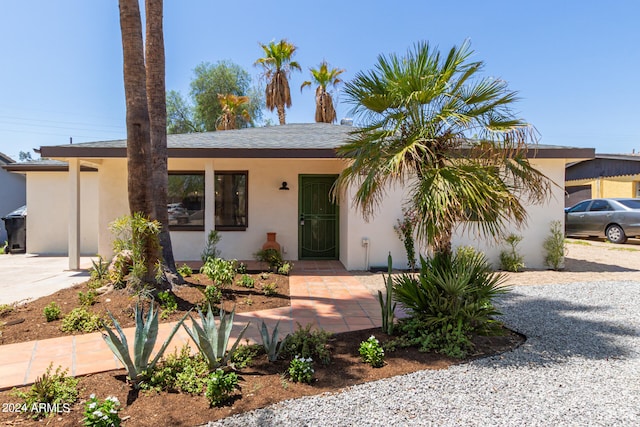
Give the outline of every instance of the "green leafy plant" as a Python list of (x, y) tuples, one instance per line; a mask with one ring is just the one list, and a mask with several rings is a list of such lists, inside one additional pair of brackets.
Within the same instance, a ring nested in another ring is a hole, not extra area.
[(403, 242), (407, 256), (408, 266), (411, 271), (415, 271), (416, 267), (416, 259), (414, 237), (414, 232), (415, 216), (407, 211), (406, 209), (403, 209), (403, 218), (397, 220), (397, 223), (394, 227), (395, 232), (402, 242)]
[(43, 309), (43, 313), (47, 322), (49, 322), (54, 321), (59, 319), (61, 315), (61, 309), (59, 305), (55, 302), (51, 302), (51, 303), (44, 307)]
[(462, 319), (458, 319), (457, 323), (442, 323), (436, 326), (429, 325), (422, 319), (416, 317), (401, 320), (399, 326), (402, 336), (390, 345), (402, 347), (415, 346), (421, 351), (425, 352), (434, 351), (456, 358), (462, 358), (466, 357), (473, 346), (469, 338), (470, 333), (470, 328), (463, 323)]
[(83, 421), (83, 425), (90, 427), (119, 427), (122, 421), (119, 415), (120, 407), (120, 403), (116, 396), (108, 396), (104, 401), (100, 401), (94, 394), (91, 394), (89, 400), (84, 404)]
[(379, 341), (372, 335), (370, 338), (360, 344), (359, 349), (359, 353), (364, 363), (369, 363), (372, 367), (377, 368), (384, 366), (384, 357), (385, 357), (383, 348), (380, 345)]
[(134, 314), (136, 324), (133, 348), (133, 353), (130, 352), (127, 339), (118, 321), (109, 313), (118, 335), (103, 322), (102, 326), (107, 333), (102, 335), (109, 348), (123, 365), (127, 371), (128, 377), (135, 389), (140, 388), (141, 382), (148, 378), (170, 342), (187, 315), (183, 316), (175, 325), (153, 359), (151, 359), (151, 353), (157, 340), (158, 332), (158, 315), (151, 303), (145, 322), (143, 318), (143, 311), (137, 303)]
[(388, 275), (385, 279), (386, 283), (386, 295), (383, 297), (382, 291), (378, 291), (379, 302), (381, 309), (382, 328), (383, 332), (389, 335), (393, 335), (396, 304), (393, 300), (393, 280), (391, 275), (392, 271), (392, 257), (389, 251), (388, 260)]
[(114, 276), (110, 278), (116, 283), (126, 283), (138, 288), (151, 281), (148, 274), (152, 268), (156, 270), (152, 276), (157, 278), (159, 263), (148, 265), (151, 261), (150, 254), (158, 253), (160, 249), (159, 236), (162, 225), (157, 221), (146, 218), (140, 212), (132, 215), (126, 215), (117, 219), (108, 226), (114, 235), (113, 246), (119, 269), (114, 269)]
[(261, 272), (260, 275), (260, 279), (263, 280), (268, 280), (270, 276), (271, 275), (267, 272)]
[(210, 307), (214, 307), (222, 301), (222, 291), (215, 285), (209, 285), (204, 288), (197, 288), (202, 292), (204, 296), (204, 302), (200, 306), (201, 311), (207, 311)]
[(162, 307), (162, 312), (160, 316), (162, 319), (166, 319), (168, 316), (177, 311), (178, 305), (175, 296), (171, 292), (167, 291), (160, 291), (157, 296), (161, 309)]
[[(77, 400), (79, 392), (78, 387), (79, 380), (75, 378), (67, 376), (68, 369), (63, 370), (59, 365), (56, 369), (55, 373), (51, 373), (53, 366), (52, 362), (43, 375), (37, 378), (34, 383), (27, 392), (20, 391), (14, 389), (12, 395), (23, 400), (25, 412), (30, 412), (31, 418), (36, 419), (43, 417), (47, 414), (52, 415), (69, 409), (71, 405)], [(49, 411), (43, 411), (39, 409), (41, 404), (48, 404)]]
[(191, 276), (193, 272), (191, 268), (186, 263), (181, 266), (182, 267), (177, 268), (178, 273), (182, 276), (185, 277), (189, 277)]
[(15, 309), (13, 305), (9, 304), (0, 304), (0, 317), (1, 317), (14, 311)]
[(92, 268), (90, 270), (90, 275), (91, 279), (99, 281), (103, 280), (108, 278), (108, 269), (109, 263), (102, 258), (102, 256), (98, 255), (98, 260), (91, 260), (92, 264)]
[(234, 372), (226, 372), (219, 368), (210, 374), (207, 384), (205, 394), (206, 397), (212, 406), (219, 406), (228, 401), (233, 391), (237, 389), (240, 389), (239, 382), (240, 377)]
[(500, 294), (507, 292), (508, 288), (500, 286), (505, 276), (493, 272), (484, 255), (476, 252), (460, 251), (453, 255), (439, 253), (428, 259), (421, 258), (421, 269), (418, 277), (404, 274), (394, 280), (394, 293), (397, 301), (403, 304), (421, 325), (421, 334), (436, 340), (433, 348), (437, 350), (460, 344), (461, 353), (471, 344), (471, 335), (476, 334), (488, 334), (500, 332), (501, 323), (493, 318), (500, 313), (493, 306), (493, 299)]
[(184, 328), (195, 343), (201, 353), (207, 361), (208, 365), (211, 370), (227, 365), (229, 360), (230, 354), (234, 352), (250, 323), (246, 324), (239, 334), (231, 349), (227, 351), (235, 314), (235, 307), (230, 314), (221, 309), (219, 324), (216, 323), (214, 314), (209, 306), (206, 316), (199, 309), (198, 312), (201, 323), (197, 323), (189, 313), (192, 323), (192, 328), (189, 328), (185, 323)]
[(81, 291), (78, 294), (78, 296), (79, 302), (81, 306), (88, 307), (94, 305), (96, 302), (98, 294), (93, 290), (89, 290), (85, 293)]
[(277, 322), (270, 336), (266, 323), (262, 320), (260, 328), (260, 332), (263, 346), (266, 353), (269, 361), (273, 362), (277, 360), (284, 346), (284, 342), (285, 342), (289, 335), (286, 336), (283, 341), (279, 341), (279, 325), (280, 321)]
[(314, 370), (313, 367), (313, 361), (311, 357), (306, 358), (296, 355), (291, 361), (288, 370), (289, 376), (292, 382), (301, 382), (309, 384), (313, 381)]
[(6, 254), (9, 252), (7, 251), (8, 245), (8, 241), (5, 240), (0, 246), (0, 254)]
[(277, 294), (277, 285), (274, 281), (273, 283), (265, 284), (262, 287), (262, 291), (265, 296), (272, 296)]
[(175, 351), (158, 364), (147, 383), (143, 383), (143, 388), (150, 389), (157, 389), (172, 392), (181, 392), (191, 394), (201, 394), (205, 387), (208, 379), (209, 371), (208, 365), (203, 356), (199, 353), (191, 357), (191, 350), (188, 344), (182, 347), (179, 354)]
[(219, 258), (209, 258), (200, 270), (200, 274), (205, 274), (216, 286), (223, 287), (232, 284), (235, 277), (235, 261), (229, 261)]
[(518, 254), (517, 246), (522, 240), (522, 236), (511, 234), (505, 238), (505, 242), (510, 246), (507, 250), (501, 251), (500, 256), (500, 266), (502, 270), (513, 272), (519, 272), (525, 267), (524, 258), (519, 252)]
[(553, 270), (558, 270), (562, 268), (566, 251), (564, 232), (562, 228), (562, 223), (559, 221), (552, 221), (550, 228), (550, 236), (547, 237), (543, 243), (543, 247), (545, 250), (545, 264)]
[(240, 262), (236, 267), (236, 272), (239, 274), (246, 274), (247, 272), (247, 265), (242, 262)]
[(266, 249), (262, 249), (253, 256), (259, 261), (268, 264), (270, 271), (277, 272), (279, 268), (283, 265), (283, 259), (280, 251), (273, 248)]
[(288, 262), (284, 262), (277, 270), (278, 274), (282, 275), (289, 276), (293, 268), (293, 263)]
[(204, 264), (210, 259), (219, 257), (221, 252), (216, 248), (217, 244), (221, 241), (221, 236), (217, 230), (211, 230), (207, 236), (207, 241), (204, 249), (201, 255), (201, 259)]
[(282, 346), (282, 355), (289, 357), (300, 356), (304, 358), (313, 358), (319, 360), (322, 364), (326, 365), (330, 364), (331, 356), (327, 343), (332, 334), (322, 329), (311, 331), (312, 324), (309, 324), (304, 328), (297, 322), (298, 329), (292, 334), (286, 337)]
[(255, 284), (255, 280), (250, 276), (246, 274), (243, 274), (239, 280), (237, 281), (237, 285), (240, 286), (247, 288), (254, 288)]
[(64, 332), (83, 332), (87, 333), (99, 330), (101, 320), (99, 316), (90, 312), (84, 307), (79, 307), (74, 309), (62, 318), (61, 330)]
[(243, 345), (239, 345), (231, 354), (229, 360), (231, 365), (236, 369), (243, 369), (252, 364), (254, 358), (259, 355), (262, 348), (257, 345), (250, 345), (247, 340), (247, 344)]

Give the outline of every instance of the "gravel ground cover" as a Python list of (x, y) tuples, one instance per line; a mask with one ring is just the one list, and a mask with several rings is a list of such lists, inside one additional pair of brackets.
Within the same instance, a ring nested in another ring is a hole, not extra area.
[(640, 282), (630, 281), (576, 282), (562, 286), (552, 285), (516, 287), (498, 303), (504, 314), (503, 319), (509, 327), (526, 335), (528, 340), (513, 352), (456, 366), (444, 371), (425, 371), (355, 386), (340, 393), (315, 396), (285, 402), (209, 424), (215, 426), (370, 426), (386, 425), (403, 426), (429, 425), (446, 426), (625, 426), (640, 425)]

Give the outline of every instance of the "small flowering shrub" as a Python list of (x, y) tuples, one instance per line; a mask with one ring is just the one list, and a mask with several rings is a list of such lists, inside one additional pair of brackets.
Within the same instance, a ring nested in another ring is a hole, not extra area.
[(293, 382), (303, 382), (309, 384), (312, 382), (314, 373), (313, 364), (312, 358), (306, 358), (295, 356), (291, 362), (288, 370), (290, 378)]
[(368, 363), (375, 368), (382, 367), (384, 364), (384, 351), (380, 345), (378, 340), (372, 335), (369, 339), (361, 343), (359, 349), (359, 353), (364, 363)]
[(83, 423), (84, 426), (99, 427), (117, 427), (121, 425), (121, 420), (118, 414), (120, 407), (120, 403), (117, 397), (109, 396), (102, 402), (92, 393), (89, 400), (85, 404)]
[(226, 372), (222, 369), (218, 368), (214, 372), (210, 374), (207, 384), (205, 395), (212, 406), (219, 406), (229, 399), (230, 396), (233, 391), (240, 388), (238, 384), (239, 376), (234, 372)]

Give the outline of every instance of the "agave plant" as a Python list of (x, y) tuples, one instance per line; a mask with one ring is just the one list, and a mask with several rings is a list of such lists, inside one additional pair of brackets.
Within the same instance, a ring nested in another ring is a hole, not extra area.
[(193, 325), (191, 329), (185, 324), (184, 328), (195, 343), (201, 353), (207, 360), (210, 370), (213, 370), (228, 363), (230, 356), (235, 350), (250, 323), (248, 323), (241, 331), (231, 349), (227, 353), (227, 349), (235, 315), (235, 306), (231, 313), (227, 313), (221, 308), (219, 324), (216, 324), (215, 317), (209, 304), (206, 317), (199, 308), (198, 311), (201, 321), (200, 325), (189, 313)]
[(143, 321), (143, 311), (137, 304), (135, 308), (135, 315), (136, 325), (133, 349), (133, 354), (130, 354), (127, 339), (119, 323), (109, 311), (109, 315), (118, 334), (119, 338), (103, 321), (101, 326), (106, 330), (107, 334), (102, 334), (105, 341), (114, 354), (124, 366), (127, 371), (129, 379), (135, 388), (139, 388), (143, 380), (148, 376), (162, 356), (172, 338), (186, 317), (186, 313), (176, 324), (154, 358), (150, 361), (152, 351), (155, 345), (158, 334), (158, 315), (152, 304), (147, 314), (146, 321)]
[(279, 325), (280, 321), (277, 322), (271, 336), (269, 335), (268, 328), (264, 321), (262, 321), (260, 330), (263, 346), (270, 362), (276, 361), (278, 358), (281, 350), (282, 350), (284, 341), (290, 335), (288, 335), (281, 341), (278, 340), (279, 332)]

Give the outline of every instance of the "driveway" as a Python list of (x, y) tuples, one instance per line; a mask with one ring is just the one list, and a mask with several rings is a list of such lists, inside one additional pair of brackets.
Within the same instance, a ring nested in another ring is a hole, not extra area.
[(34, 299), (51, 294), (59, 290), (87, 280), (89, 275), (86, 269), (91, 267), (91, 257), (81, 257), (81, 266), (84, 270), (80, 271), (68, 271), (68, 258), (60, 256), (40, 256), (28, 254), (6, 254), (0, 256), (0, 304), (20, 303), (30, 299)]

